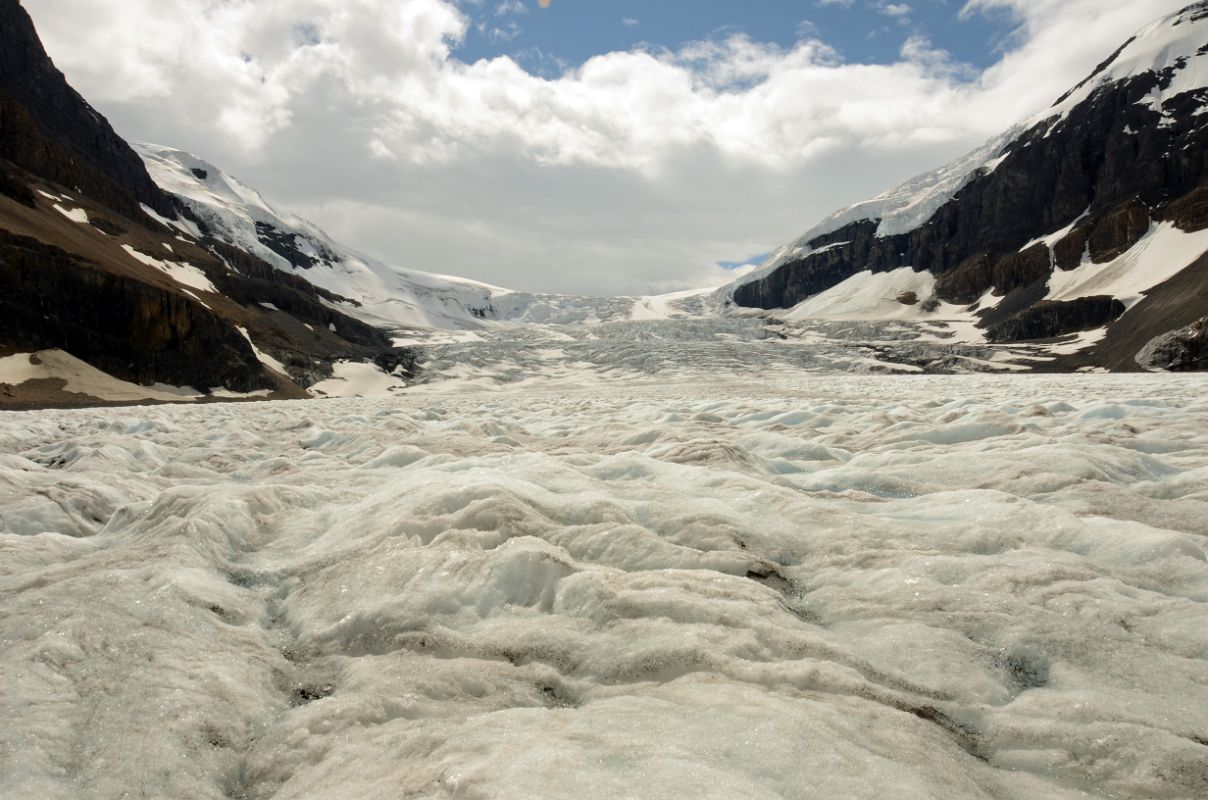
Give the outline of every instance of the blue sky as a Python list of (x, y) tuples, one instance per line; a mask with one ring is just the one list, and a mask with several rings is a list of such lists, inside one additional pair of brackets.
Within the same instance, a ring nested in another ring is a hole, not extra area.
[(983, 12), (961, 15), (962, 0), (819, 0), (761, 0), (739, 3), (728, 0), (655, 1), (623, 0), (550, 0), (548, 8), (541, 8), (536, 0), (460, 0), (459, 6), (474, 22), (454, 56), (466, 62), (507, 55), (533, 73), (552, 77), (599, 54), (642, 47), (677, 49), (683, 44), (741, 33), (756, 41), (788, 48), (803, 37), (818, 38), (837, 50), (842, 60), (855, 63), (889, 63), (897, 60), (902, 46), (909, 37), (924, 36), (959, 62), (981, 69), (997, 61), (1019, 20), (1004, 12)]

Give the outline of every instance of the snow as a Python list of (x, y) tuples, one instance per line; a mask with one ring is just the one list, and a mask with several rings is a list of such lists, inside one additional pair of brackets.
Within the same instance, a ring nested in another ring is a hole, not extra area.
[(263, 364), (278, 373), (288, 377), (288, 373), (283, 363), (277, 359), (261, 350), (254, 342), (251, 338), (246, 328), (242, 327), (237, 327), (238, 332), (245, 338), (251, 347), (257, 359)]
[(130, 245), (123, 243), (122, 248), (134, 259), (145, 265), (153, 267), (167, 275), (177, 283), (202, 291), (218, 294), (218, 290), (200, 269), (185, 262), (177, 262), (160, 260), (139, 251)]
[(824, 253), (848, 245), (847, 241), (835, 242), (815, 248), (810, 246), (806, 237), (802, 237), (772, 253), (767, 260), (754, 269), (744, 273), (729, 285), (720, 290), (724, 295), (730, 287), (752, 282), (773, 272), (785, 263), (791, 260), (801, 260), (807, 257)]
[(186, 289), (182, 290), (183, 293), (197, 302), (205, 308), (212, 311), (213, 310), (211, 306), (203, 300), (196, 294)]
[(1022, 246), (1019, 251), (1021, 253), (1039, 244), (1044, 244), (1051, 252), (1056, 245), (1070, 234), (1079, 223), (1090, 215), (1090, 209), (1088, 208), (1068, 225), (1059, 230), (1047, 235), (1036, 238)]
[(68, 209), (55, 202), (53, 208), (72, 222), (87, 224), (89, 220), (87, 213), (84, 209), (80, 208), (72, 209)]
[(971, 307), (981, 311), (989, 310), (998, 306), (1007, 295), (995, 295), (993, 287), (985, 292)]
[(773, 272), (785, 263), (822, 250), (815, 251), (809, 246), (811, 241), (863, 220), (878, 221), (877, 235), (883, 237), (910, 232), (924, 224), (976, 176), (984, 171), (993, 171), (1003, 159), (1003, 151), (1025, 128), (1016, 126), (959, 159), (938, 169), (922, 174), (870, 200), (861, 202), (836, 212), (786, 246), (779, 249), (757, 269), (739, 278), (731, 286), (743, 285)]
[(713, 293), (714, 289), (697, 289), (670, 293), (662, 295), (639, 297), (633, 298), (633, 306), (629, 318), (633, 320), (651, 320), (672, 319), (688, 315), (681, 305), (683, 301), (693, 299), (703, 299)]
[(53, 201), (60, 202), (64, 199), (58, 195), (46, 192), (46, 191), (40, 189), (36, 191), (44, 197)]
[(1101, 341), (1107, 335), (1107, 326), (1071, 335), (1067, 341), (1047, 347), (1048, 352), (1054, 355), (1062, 355), (1075, 353), (1084, 350)]
[(197, 390), (187, 387), (175, 387), (162, 384), (144, 386), (120, 380), (103, 372), (62, 350), (44, 350), (33, 353), (20, 353), (0, 358), (0, 383), (18, 385), (34, 380), (65, 380), (63, 391), (115, 402), (149, 400), (172, 401), (190, 400), (202, 396)]
[(309, 391), (317, 395), (328, 397), (353, 397), (386, 395), (406, 389), (407, 384), (402, 378), (385, 372), (376, 365), (370, 362), (339, 361), (333, 364), (333, 378), (309, 386)]
[(1032, 124), (1064, 118), (1070, 111), (1105, 85), (1148, 73), (1159, 73), (1170, 67), (1174, 68), (1173, 76), (1166, 88), (1155, 88), (1141, 103), (1164, 115), (1163, 104), (1180, 94), (1208, 87), (1208, 60), (1198, 52), (1208, 41), (1208, 16), (1203, 16), (1203, 8), (1191, 7), (1158, 20), (1137, 34), (1110, 63), (1104, 70), (1090, 77), (1067, 97), (1033, 118)]
[[(883, 320), (904, 319), (920, 319), (932, 316), (921, 309), (922, 302), (933, 296), (935, 280), (929, 271), (915, 271), (907, 266), (890, 272), (876, 273), (867, 270), (856, 274), (825, 291), (812, 296), (784, 313), (784, 318), (792, 320), (819, 319), (879, 319)], [(909, 306), (896, 299), (906, 293), (914, 293), (918, 302)]]
[(989, 345), (971, 313), (943, 306), (935, 319), (915, 320), (808, 319), (786, 320), (769, 313), (720, 319), (691, 318), (608, 322), (593, 326), (507, 326), (480, 331), (471, 339), (443, 333), (405, 342), (417, 350), (418, 370), (407, 393), (506, 392), (520, 387), (580, 391), (592, 386), (605, 393), (618, 384), (663, 386), (698, 380), (702, 371), (760, 383), (782, 374), (794, 379), (802, 374), (940, 371), (963, 372), (1004, 371), (1016, 368), (1014, 362), (1044, 350), (1036, 345)]
[(1145, 376), (866, 376), (776, 371), (758, 380), (700, 365), (692, 380), (356, 400), (0, 414), (0, 774), (9, 797), (372, 798), (403, 797), (883, 798), (1027, 799), (1204, 796), (1208, 589), (1208, 379)]
[(153, 209), (145, 204), (140, 204), (140, 209), (148, 216), (157, 222), (166, 227), (177, 230), (185, 234), (190, 236), (195, 240), (204, 238), (195, 223), (187, 219), (170, 219), (163, 216), (158, 213)]
[(264, 398), (269, 396), (273, 393), (271, 389), (254, 390), (249, 392), (237, 392), (230, 390), (225, 387), (213, 387), (209, 390), (212, 397), (222, 399), (243, 399)]
[(1116, 297), (1130, 307), (1143, 299), (1143, 293), (1176, 275), (1208, 251), (1208, 230), (1189, 233), (1182, 231), (1169, 222), (1153, 223), (1149, 232), (1127, 252), (1107, 263), (1095, 264), (1086, 257), (1081, 265), (1070, 271), (1055, 270), (1049, 280), (1049, 291), (1046, 299), (1064, 301), (1088, 296), (1105, 295)]
[[(362, 303), (361, 307), (341, 304), (339, 310), (373, 324), (400, 327), (441, 328), (477, 327), (480, 323), (471, 310), (489, 307), (493, 296), (506, 290), (465, 279), (394, 268), (356, 253), (332, 240), (322, 230), (295, 215), (272, 206), (257, 191), (213, 165), (182, 150), (138, 142), (134, 145), (158, 186), (180, 197), (216, 236), (242, 248), (284, 271), (295, 272), (294, 266), (259, 240), (256, 224), (268, 225), (285, 235), (292, 235), (299, 250), (317, 259), (316, 264), (300, 273), (314, 285)], [(193, 170), (205, 171), (206, 179), (199, 179)]]

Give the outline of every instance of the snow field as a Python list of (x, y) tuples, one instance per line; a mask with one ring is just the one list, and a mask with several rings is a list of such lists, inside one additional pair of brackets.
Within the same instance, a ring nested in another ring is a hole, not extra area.
[(1208, 788), (1208, 629), (1202, 624), (1208, 595), (1208, 381), (1146, 376), (796, 376), (764, 381), (699, 373), (695, 379), (620, 386), (263, 404), (136, 408), (0, 415), (0, 776), (0, 797), (375, 798), (452, 797), (968, 798), (1201, 797)]

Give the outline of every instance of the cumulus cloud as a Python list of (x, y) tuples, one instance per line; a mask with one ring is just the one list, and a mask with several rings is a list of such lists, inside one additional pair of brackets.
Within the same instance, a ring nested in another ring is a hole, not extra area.
[[(462, 274), (519, 288), (606, 293), (670, 289), (726, 279), (716, 263), (771, 249), (833, 210), (959, 154), (1056, 98), (1141, 25), (1184, 0), (969, 0), (963, 14), (1010, 14), (1018, 26), (997, 64), (978, 75), (920, 36), (909, 38), (895, 64), (848, 64), (806, 27), (793, 47), (780, 47), (733, 35), (668, 51), (648, 49), (602, 54), (575, 68), (545, 71), (507, 56), (463, 64), (454, 50), (473, 22), (447, 0), (39, 0), (28, 5), (55, 61), (73, 83), (128, 136), (190, 149), (251, 181), (280, 204), (300, 210), (339, 237), (400, 265)], [(514, 2), (482, 3), (483, 12), (515, 25)]]

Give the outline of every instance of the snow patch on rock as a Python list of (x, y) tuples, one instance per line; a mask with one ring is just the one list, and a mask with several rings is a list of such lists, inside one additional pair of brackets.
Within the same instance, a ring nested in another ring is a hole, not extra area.
[(127, 244), (123, 244), (122, 249), (135, 260), (145, 265), (150, 266), (167, 275), (177, 283), (202, 291), (218, 294), (218, 290), (200, 269), (185, 262), (168, 261), (157, 259), (142, 252)]
[(1049, 279), (1048, 300), (1063, 301), (1099, 295), (1103, 295), (1119, 298), (1128, 308), (1141, 301), (1145, 292), (1173, 277), (1208, 251), (1208, 230), (1191, 233), (1184, 232), (1170, 222), (1153, 223), (1149, 232), (1129, 250), (1110, 262), (1095, 265), (1087, 256), (1079, 267), (1069, 271), (1055, 270)]

